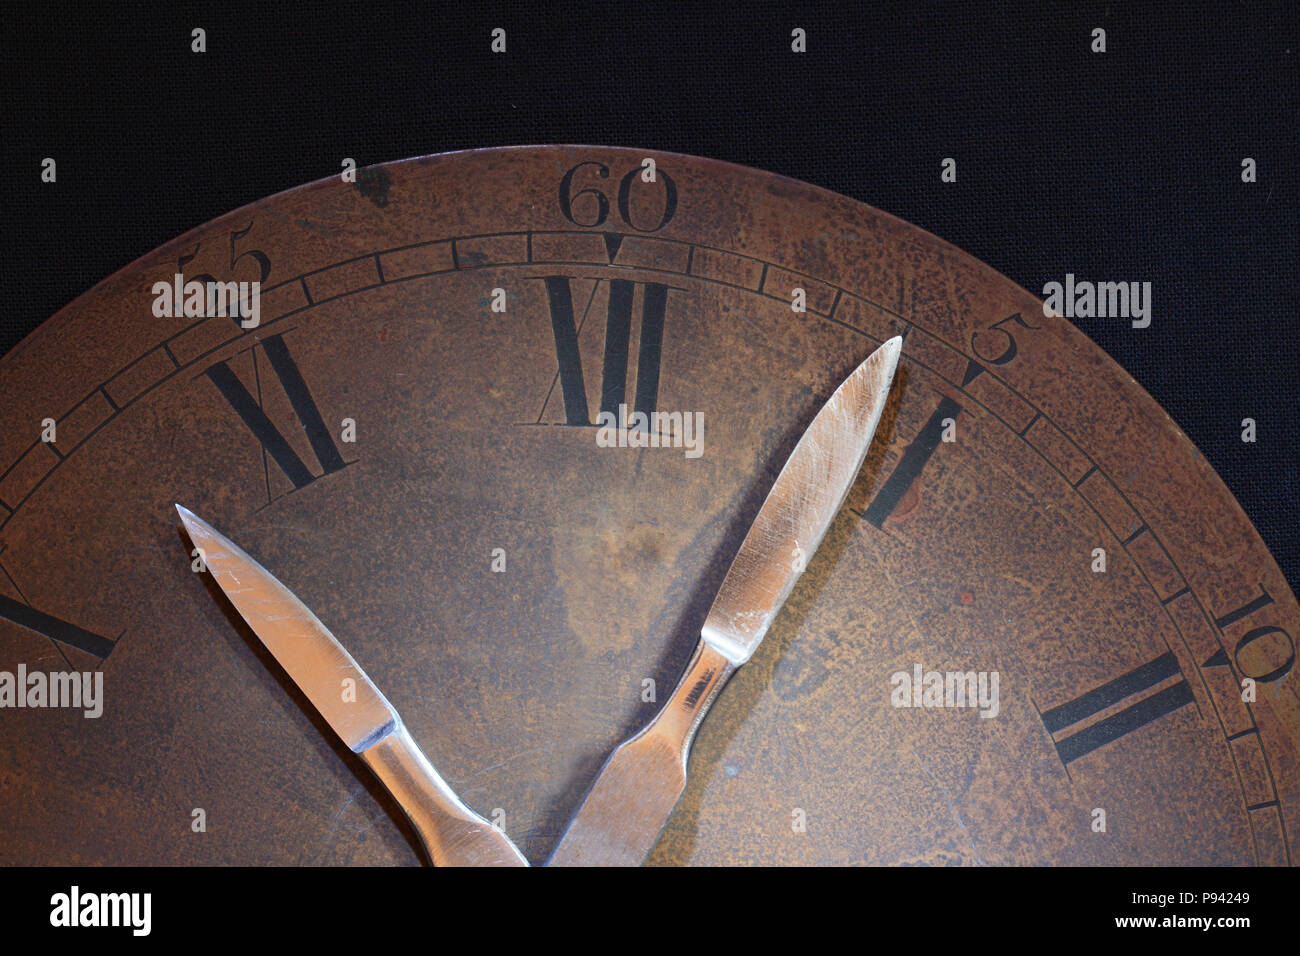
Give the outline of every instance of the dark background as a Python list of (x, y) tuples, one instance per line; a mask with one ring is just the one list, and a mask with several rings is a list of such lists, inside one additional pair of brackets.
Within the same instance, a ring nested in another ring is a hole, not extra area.
[[(856, 198), (933, 232), (1035, 292), (1071, 271), (1081, 279), (1153, 282), (1153, 324), (1143, 331), (1115, 318), (1076, 323), (1145, 386), (1203, 452), (1251, 516), (1291, 583), (1300, 592), (1300, 373), (1298, 152), (1300, 119), (1300, 4), (1031, 3), (1018, 10), (946, 4), (862, 5), (550, 5), (487, 3), (311, 6), (284, 2), (244, 7), (226, 3), (189, 7), (42, 5), (0, 18), (0, 257), (0, 354), (94, 283), (171, 238), (245, 203), (338, 172), (344, 156), (363, 165), (462, 148), (559, 142), (630, 146), (703, 155), (782, 173)], [(1249, 155), (1258, 163), (1258, 183), (1242, 184), (1240, 162)], [(40, 183), (40, 161), (57, 158), (58, 184)], [(938, 180), (943, 157), (958, 160), (958, 183)], [(506, 28), (508, 54), (489, 52), (489, 33)], [(807, 30), (808, 53), (790, 53), (790, 31)], [(207, 53), (190, 53), (190, 30), (207, 30)], [(1108, 33), (1105, 55), (1089, 52), (1095, 26)], [(1255, 445), (1239, 440), (1246, 416), (1259, 425)]]

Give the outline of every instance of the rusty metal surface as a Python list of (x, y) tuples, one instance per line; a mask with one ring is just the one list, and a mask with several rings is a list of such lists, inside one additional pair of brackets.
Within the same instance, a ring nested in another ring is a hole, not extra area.
[[(524, 147), (433, 156), (366, 170), (364, 188), (334, 178), (267, 199), (184, 235), (86, 292), (0, 362), (0, 670), (97, 670), (103, 675), (104, 715), (49, 708), (0, 709), (0, 863), (416, 864), (416, 841), (390, 800), (195, 573), (171, 503), (182, 501), (240, 543), (337, 633), (402, 715), (414, 738), (469, 808), (503, 825), (533, 863), (544, 860), (610, 751), (654, 714), (645, 680), (665, 693), (685, 665), (723, 574), (793, 444), (841, 379), (887, 337), (905, 336), (897, 382), (859, 481), (760, 648), (720, 695), (694, 746), (688, 787), (649, 863), (1292, 863), (1300, 826), (1294, 596), (1238, 505), (1166, 414), (1086, 337), (1022, 289), (939, 240), (876, 210), (802, 183), (705, 159), (601, 147)], [(152, 288), (178, 271), (263, 284), (260, 327), (242, 331), (228, 318), (155, 317)], [(601, 447), (595, 415), (620, 404), (704, 415), (704, 449)], [(894, 707), (892, 678), (914, 668), (1000, 674), (999, 709)], [(266, 418), (254, 427), (235, 410), (241, 387)], [(59, 422), (54, 445), (40, 441), (43, 419)], [(1242, 701), (1242, 678), (1257, 678), (1257, 699)], [(1092, 571), (1094, 548), (1106, 549), (1107, 571)]]

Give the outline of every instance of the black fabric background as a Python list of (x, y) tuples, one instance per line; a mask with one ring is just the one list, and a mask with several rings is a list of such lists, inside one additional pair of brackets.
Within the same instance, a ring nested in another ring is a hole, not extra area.
[[(655, 4), (567, 6), (491, 3), (309, 6), (293, 3), (151, 7), (82, 4), (4, 13), (0, 23), (0, 210), (0, 354), (94, 283), (174, 236), (245, 203), (337, 172), (345, 155), (363, 165), (459, 148), (556, 142), (625, 145), (708, 156), (783, 173), (859, 199), (945, 238), (1033, 291), (1068, 272), (1099, 280), (1150, 280), (1154, 290), (1154, 324), (1139, 332), (1120, 319), (1076, 323), (1145, 386), (1204, 453), (1251, 516), (1293, 585), (1300, 591), (1300, 439), (1297, 152), (1300, 123), (1300, 4), (1029, 3), (1018, 9), (929, 3), (890, 5)], [(807, 29), (809, 53), (796, 56), (788, 48), (793, 27)], [(58, 185), (38, 181), (43, 156), (58, 159)], [(489, 32), (507, 29), (509, 54), (489, 53)], [(939, 183), (940, 160), (958, 159), (958, 183)], [(208, 53), (189, 52), (192, 27), (207, 29)], [(1243, 185), (1239, 162), (1255, 157), (1260, 181)], [(1107, 30), (1108, 53), (1089, 52), (1091, 29)], [(1258, 443), (1239, 441), (1244, 417), (1258, 421)]]

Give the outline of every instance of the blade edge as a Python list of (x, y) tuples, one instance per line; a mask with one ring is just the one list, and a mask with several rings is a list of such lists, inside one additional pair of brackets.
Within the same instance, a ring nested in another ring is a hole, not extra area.
[(845, 379), (815, 416), (781, 470), (740, 547), (720, 587), (701, 632), (702, 638), (737, 667), (749, 659), (758, 646), (846, 499), (864, 461), (880, 421), (901, 354), (902, 338), (897, 336), (884, 342)]
[[(326, 722), (353, 752), (359, 753), (389, 736), (401, 723), (399, 715), (348, 652), (306, 606), (270, 572), (204, 520), (179, 504), (175, 505), (192, 543), (201, 551), (207, 569), (228, 600)], [(346, 698), (348, 689), (356, 692), (353, 701)], [(350, 689), (344, 681), (355, 681)]]

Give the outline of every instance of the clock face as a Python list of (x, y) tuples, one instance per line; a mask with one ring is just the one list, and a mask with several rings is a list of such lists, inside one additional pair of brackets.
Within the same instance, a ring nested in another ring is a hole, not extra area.
[[(1231, 495), (1165, 413), (1086, 337), (1024, 290), (934, 237), (849, 199), (780, 176), (682, 155), (560, 146), (482, 150), (393, 163), (296, 189), (216, 220), (141, 259), (76, 300), (0, 362), (0, 660), (15, 693), (0, 715), (0, 862), (136, 864), (416, 864), (418, 855), (398, 809), (286, 678), (195, 563), (172, 506), (182, 502), (252, 554), (315, 612), (392, 702), (444, 778), (475, 811), (500, 823), (534, 863), (545, 859), (612, 748), (651, 719), (684, 668), (721, 578), (785, 458), (834, 387), (887, 337), (905, 336), (900, 370), (872, 449), (846, 504), (757, 653), (719, 697), (695, 741), (687, 790), (649, 861), (660, 864), (1292, 864), (1300, 825), (1300, 707), (1294, 663), (1300, 612), (1283, 577)], [(159, 304), (178, 273), (184, 281), (261, 283), (256, 326)], [(78, 672), (99, 708), (40, 706), (30, 676)], [(603, 427), (641, 415), (647, 432)]]

